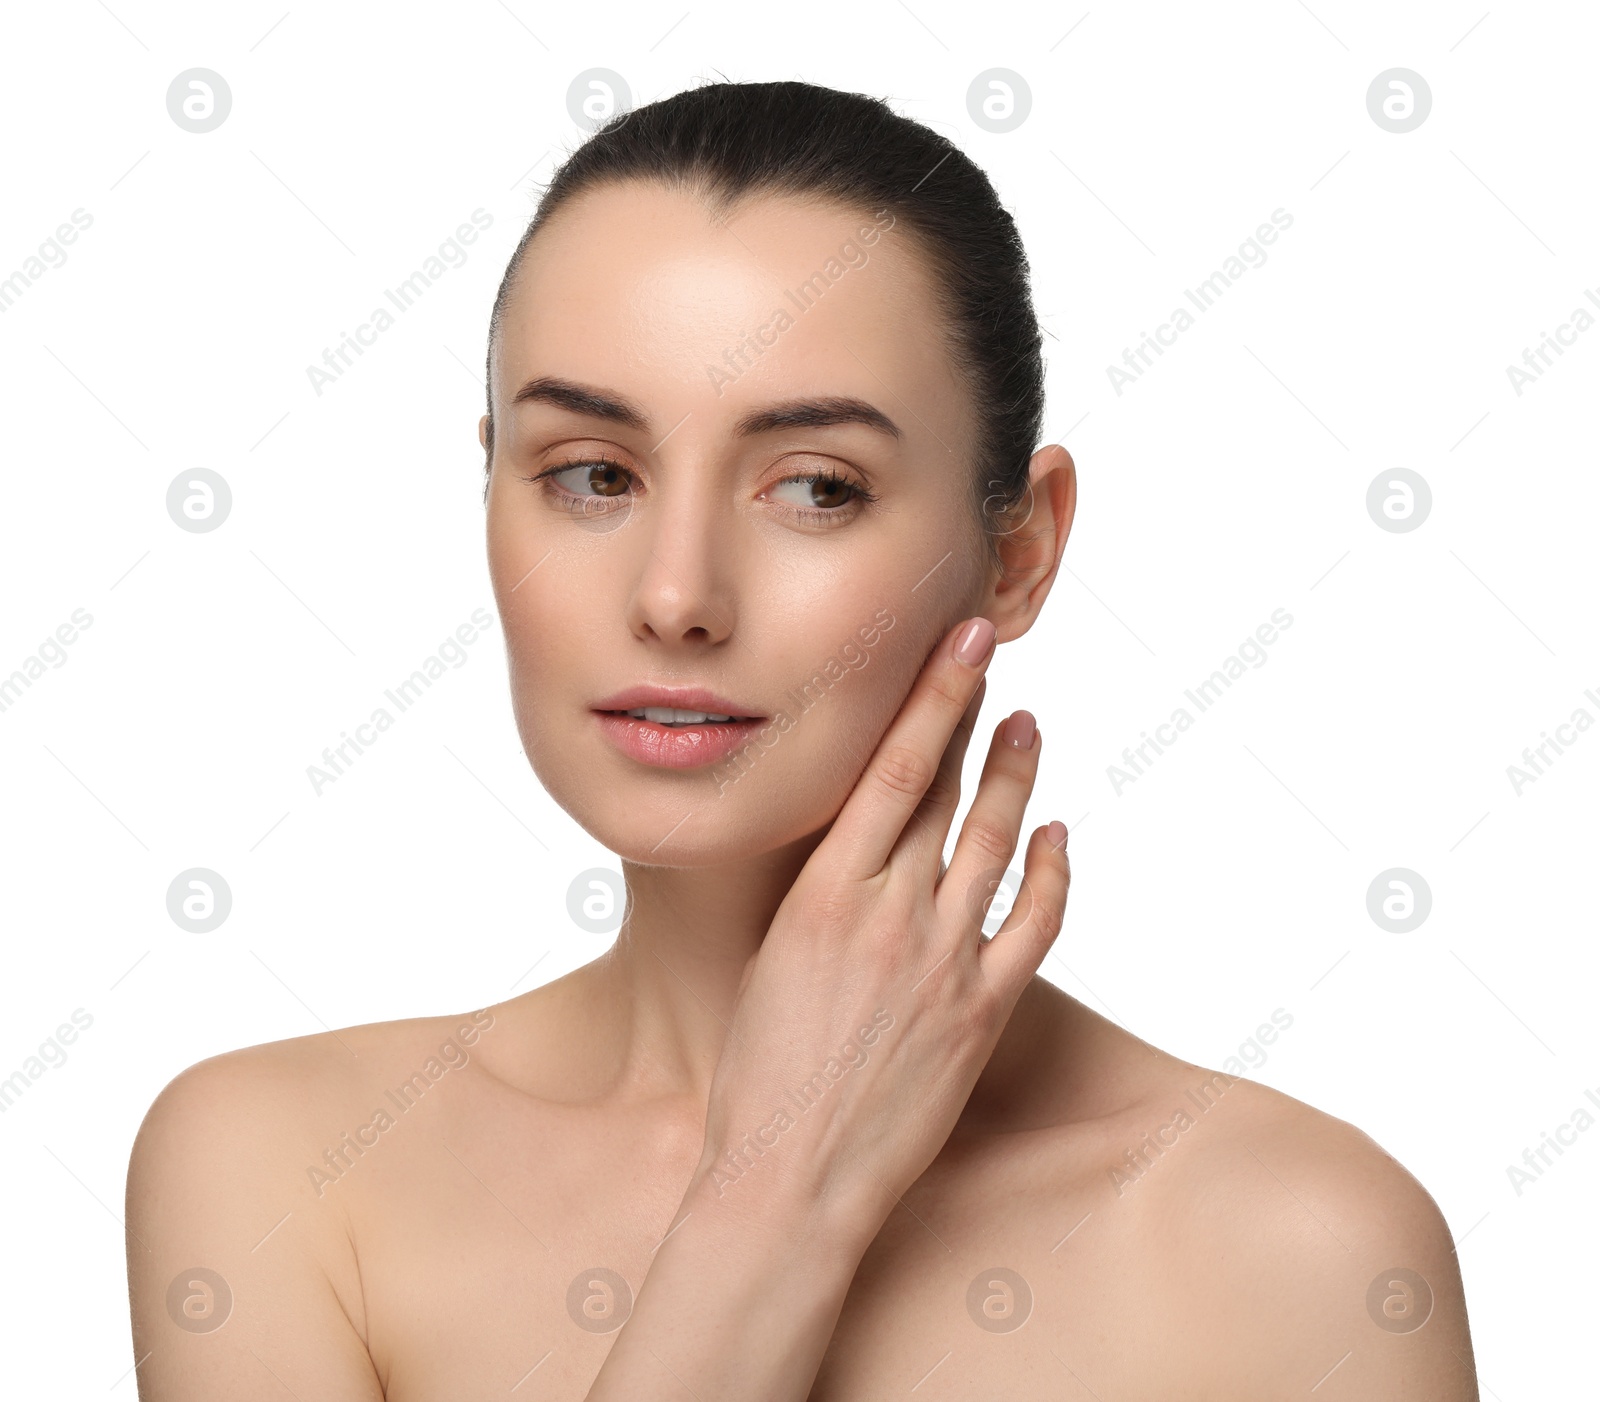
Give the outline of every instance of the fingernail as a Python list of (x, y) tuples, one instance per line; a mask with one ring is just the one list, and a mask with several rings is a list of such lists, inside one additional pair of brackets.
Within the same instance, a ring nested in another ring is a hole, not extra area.
[(1026, 710), (1017, 710), (1008, 717), (1003, 730), (1002, 737), (1005, 742), (1019, 749), (1026, 751), (1032, 748), (1036, 731), (1035, 717)]
[(1069, 831), (1064, 824), (1058, 820), (1053, 820), (1047, 830), (1047, 839), (1050, 846), (1057, 848), (1063, 848)]
[(980, 617), (972, 620), (960, 636), (955, 651), (956, 658), (967, 666), (976, 667), (986, 659), (995, 642), (996, 630), (994, 624), (988, 620)]

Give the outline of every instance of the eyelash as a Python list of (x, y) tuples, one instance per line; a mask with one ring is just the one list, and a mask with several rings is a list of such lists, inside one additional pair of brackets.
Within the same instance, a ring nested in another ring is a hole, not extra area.
[[(828, 509), (790, 506), (785, 507), (801, 519), (827, 526), (838, 525), (849, 505), (857, 501), (868, 506), (877, 500), (876, 495), (863, 485), (842, 474), (815, 472), (799, 474), (781, 479), (780, 485), (796, 482), (814, 483), (823, 482), (850, 487), (853, 496), (844, 507)], [(632, 482), (636, 475), (624, 465), (604, 455), (598, 455), (561, 463), (531, 475), (523, 475), (523, 480), (536, 485), (559, 474), (580, 467), (608, 468), (623, 474)], [(575, 514), (582, 513), (585, 508), (578, 504), (587, 499), (550, 482), (545, 489), (563, 508)]]

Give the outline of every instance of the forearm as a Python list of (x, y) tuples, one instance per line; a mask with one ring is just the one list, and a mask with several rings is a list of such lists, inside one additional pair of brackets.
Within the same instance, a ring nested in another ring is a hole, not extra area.
[(687, 1391), (701, 1402), (801, 1402), (809, 1394), (858, 1264), (874, 1233), (860, 1225), (840, 1226), (819, 1205), (756, 1180), (732, 1186), (745, 1200), (720, 1198), (708, 1175), (701, 1172), (685, 1196), (674, 1227), (656, 1254), (630, 1315), (586, 1397), (586, 1402), (680, 1402)]

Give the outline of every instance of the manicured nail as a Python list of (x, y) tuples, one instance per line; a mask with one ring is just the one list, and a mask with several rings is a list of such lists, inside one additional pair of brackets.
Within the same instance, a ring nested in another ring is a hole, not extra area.
[(1062, 822), (1056, 820), (1051, 822), (1047, 830), (1047, 840), (1050, 846), (1056, 848), (1063, 848), (1069, 831)]
[(1008, 717), (1004, 727), (1002, 737), (1005, 742), (1019, 749), (1027, 751), (1032, 749), (1036, 732), (1035, 717), (1026, 710), (1017, 710)]
[(994, 644), (996, 636), (995, 624), (982, 617), (972, 620), (960, 636), (955, 651), (956, 658), (967, 666), (976, 667), (986, 659)]

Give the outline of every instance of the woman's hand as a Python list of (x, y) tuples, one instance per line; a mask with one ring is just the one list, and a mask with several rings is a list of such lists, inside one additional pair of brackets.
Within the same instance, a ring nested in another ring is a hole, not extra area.
[(1028, 842), (1021, 890), (1009, 918), (990, 942), (980, 936), (989, 897), (1013, 858), (1042, 743), (1029, 713), (1019, 711), (999, 726), (947, 871), (940, 861), (958, 801), (961, 766), (980, 702), (996, 629), (984, 618), (960, 624), (935, 650), (832, 826), (797, 878), (747, 969), (709, 1096), (705, 1153), (691, 1193), (707, 1211), (724, 1202), (742, 1215), (802, 1207), (864, 1251), (900, 1195), (920, 1176), (947, 1140), (1020, 995), (1059, 932), (1069, 881), (1063, 824), (1036, 829)]
[(1040, 748), (1031, 717), (1021, 711), (999, 728), (947, 871), (939, 868), (996, 630), (981, 618), (961, 625), (935, 650), (826, 836), (808, 859), (746, 969), (709, 1096), (705, 1154), (626, 1321), (588, 1394), (588, 1402), (679, 1397), (686, 1388), (707, 1402), (756, 1397), (791, 1402), (807, 1397), (861, 1259), (895, 1203), (944, 1145), (1019, 996), (1059, 931), (1068, 883), (1064, 826), (1034, 831), (1028, 847), (1022, 896), (992, 942), (979, 938), (988, 896), (1013, 856)]

